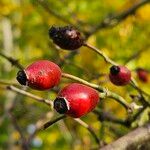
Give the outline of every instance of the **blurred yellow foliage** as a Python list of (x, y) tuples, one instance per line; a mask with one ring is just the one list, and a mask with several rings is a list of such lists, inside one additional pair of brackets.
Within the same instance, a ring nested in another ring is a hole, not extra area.
[(138, 21), (150, 21), (150, 4), (148, 4), (138, 9), (136, 13), (137, 17), (141, 20)]

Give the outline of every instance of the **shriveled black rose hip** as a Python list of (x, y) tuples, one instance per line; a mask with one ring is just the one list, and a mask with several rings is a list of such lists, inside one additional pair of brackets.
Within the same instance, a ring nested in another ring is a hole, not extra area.
[(70, 50), (74, 50), (79, 48), (83, 45), (84, 41), (84, 40), (79, 31), (78, 31), (74, 28), (70, 26), (58, 27), (54, 27), (52, 26), (49, 30), (49, 36), (53, 41), (53, 42), (61, 48), (63, 49)]

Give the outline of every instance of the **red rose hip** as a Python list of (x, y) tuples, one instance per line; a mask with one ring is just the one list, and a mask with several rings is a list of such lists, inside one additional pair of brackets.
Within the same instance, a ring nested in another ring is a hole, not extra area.
[(109, 77), (111, 82), (116, 85), (118, 86), (122, 86), (126, 85), (130, 82), (131, 78), (131, 73), (129, 69), (127, 67), (123, 66), (115, 66), (115, 65), (111, 67), (110, 70)]
[(98, 92), (94, 89), (85, 85), (80, 84), (76, 83), (72, 83), (64, 88), (60, 91), (57, 97), (54, 101), (54, 108), (58, 113), (62, 114), (66, 114), (72, 117), (77, 118), (78, 118), (85, 115), (90, 112), (95, 108), (99, 101), (99, 96)]
[(18, 82), (22, 85), (26, 85), (34, 89), (39, 90), (47, 90), (53, 87), (59, 83), (61, 76), (61, 68), (60, 70), (59, 66), (52, 62), (47, 60), (40, 60), (38, 61), (37, 61), (28, 66), (26, 69), (22, 70), (17, 73), (17, 78)]

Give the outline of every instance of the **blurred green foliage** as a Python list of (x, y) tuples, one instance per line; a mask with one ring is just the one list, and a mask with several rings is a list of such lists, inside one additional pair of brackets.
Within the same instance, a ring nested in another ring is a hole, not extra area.
[[(50, 26), (55, 25), (59, 26), (68, 24), (60, 19), (49, 13), (35, 0), (0, 0), (0, 52), (17, 59), (24, 67), (36, 60), (43, 59), (48, 59), (57, 63), (71, 52), (68, 51), (60, 50), (49, 40), (48, 33)], [(150, 82), (146, 83), (139, 81), (134, 70), (138, 67), (141, 67), (150, 70), (150, 50), (149, 46), (150, 30), (150, 4), (146, 4), (137, 10), (134, 15), (128, 17), (123, 21), (114, 27), (101, 30), (89, 38), (88, 42), (104, 51), (108, 56), (118, 63), (123, 64), (133, 55), (142, 49), (144, 51), (136, 58), (131, 61), (126, 65), (132, 70), (132, 74), (136, 79), (143, 90), (150, 92)], [(47, 113), (51, 110), (43, 105), (27, 97), (8, 91), (2, 89), (0, 84), (0, 149), (20, 149), (19, 142), (20, 137), (17, 131), (13, 127), (7, 114), (7, 108), (10, 103), (15, 100), (15, 107), (13, 112), (17, 119), (17, 121), (25, 135), (27, 135), (27, 129)], [(88, 30), (103, 20), (106, 16), (121, 12), (122, 11), (127, 9), (138, 1), (136, 0), (100, 0), (102, 1), (94, 0), (79, 0), (81, 1), (73, 0), (46, 0), (48, 7), (61, 16), (62, 16), (74, 24), (80, 26), (81, 29)], [(96, 145), (93, 139), (87, 130), (73, 121), (71, 118), (66, 118), (64, 122), (57, 123), (45, 131), (39, 132), (32, 142), (32, 149), (35, 150), (40, 149), (45, 150), (49, 149), (53, 150), (62, 149), (66, 150), (73, 149), (77, 150), (94, 148)], [(109, 82), (107, 76), (99, 76), (99, 74), (107, 74), (109, 70), (109, 66), (104, 62), (102, 58), (83, 46), (76, 55), (65, 60), (62, 70), (69, 73), (80, 77), (92, 82), (101, 84), (102, 86), (107, 87), (124, 97), (127, 101), (131, 101), (129, 94), (133, 93), (137, 93), (134, 89), (129, 86), (123, 87), (116, 87)], [(125, 134), (130, 129), (108, 122), (100, 122), (94, 114), (91, 113), (83, 118), (82, 119), (93, 126), (97, 134), (107, 143), (111, 142), (120, 136)], [(8, 61), (1, 57), (0, 58), (0, 80), (7, 80), (12, 82), (16, 82), (15, 77), (18, 69), (11, 65)], [(99, 107), (110, 112), (117, 117), (124, 119), (127, 115), (125, 109), (113, 100), (112, 101), (107, 99), (107, 100), (102, 101)], [(46, 98), (54, 99), (57, 93), (55, 91), (41, 92), (35, 91), (30, 88), (26, 90)], [(65, 85), (70, 81), (62, 79), (58, 89)], [(143, 123), (149, 119), (145, 117), (146, 119), (139, 124)], [(148, 115), (145, 111), (145, 116)]]

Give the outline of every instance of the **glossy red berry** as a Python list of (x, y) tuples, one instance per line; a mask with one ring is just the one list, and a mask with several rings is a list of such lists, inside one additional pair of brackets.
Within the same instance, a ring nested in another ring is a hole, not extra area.
[(110, 70), (109, 77), (111, 82), (116, 85), (119, 86), (127, 85), (130, 81), (131, 79), (131, 73), (129, 69), (124, 66), (115, 66), (115, 65), (111, 67)]
[(145, 83), (148, 82), (148, 71), (142, 68), (137, 68), (136, 73), (137, 71), (137, 75), (140, 81), (145, 82)]
[(85, 115), (90, 112), (95, 108), (99, 101), (99, 96), (98, 92), (94, 89), (85, 85), (80, 84), (76, 83), (72, 83), (61, 90), (58, 95), (54, 102), (54, 108), (58, 113), (62, 114), (66, 114), (72, 117), (77, 118), (78, 118)]
[(37, 90), (46, 90), (51, 88), (55, 86), (59, 83), (61, 76), (61, 68), (60, 70), (59, 66), (52, 62), (47, 60), (40, 60), (38, 61), (37, 61), (28, 66), (26, 69), (22, 70), (17, 73), (17, 79), (20, 84), (29, 86), (30, 87)]
[(84, 41), (79, 31), (78, 31), (72, 27), (68, 26), (62, 27), (54, 27), (52, 26), (49, 30), (49, 36), (53, 41), (53, 42), (61, 48), (64, 49), (68, 50), (72, 50), (80, 48), (83, 44)]

